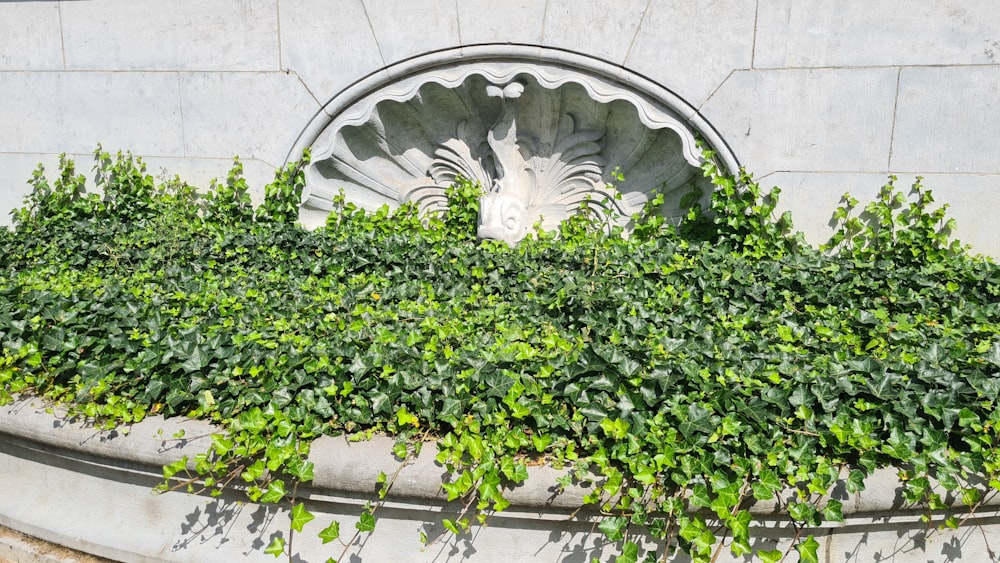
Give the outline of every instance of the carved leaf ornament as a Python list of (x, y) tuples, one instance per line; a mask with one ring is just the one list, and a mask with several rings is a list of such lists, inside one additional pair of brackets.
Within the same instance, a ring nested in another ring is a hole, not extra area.
[[(460, 176), (478, 182), (484, 189), (479, 212), (479, 236), (515, 244), (535, 228), (551, 229), (581, 209), (627, 227), (628, 220), (656, 192), (665, 196), (664, 215), (680, 217), (680, 199), (697, 189), (704, 198), (709, 190), (700, 173), (700, 156), (692, 127), (673, 110), (611, 80), (555, 64), (479, 61), (431, 68), (388, 83), (359, 97), (331, 117), (324, 114), (312, 145), (313, 160), (308, 169), (301, 218), (306, 225), (320, 224), (342, 190), (347, 199), (369, 209), (413, 201), (423, 213), (440, 213), (447, 205), (445, 190)], [(613, 183), (616, 168), (626, 181)]]

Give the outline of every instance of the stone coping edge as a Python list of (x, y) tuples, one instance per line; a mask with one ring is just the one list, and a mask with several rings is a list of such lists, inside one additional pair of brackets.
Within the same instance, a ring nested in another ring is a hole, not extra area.
[[(190, 459), (210, 449), (210, 436), (223, 430), (207, 421), (176, 417), (151, 416), (138, 423), (105, 431), (85, 421), (68, 418), (58, 408), (54, 409), (40, 398), (26, 398), (0, 408), (0, 432), (40, 448), (60, 449), (98, 464), (103, 461), (153, 475), (159, 474), (163, 465), (175, 462), (185, 455)], [(447, 470), (435, 460), (438, 451), (434, 443), (425, 443), (415, 460), (403, 467), (392, 453), (394, 439), (380, 435), (366, 441), (352, 442), (343, 437), (324, 436), (312, 442), (309, 459), (315, 464), (314, 480), (305, 487), (317, 495), (358, 494), (375, 494), (378, 473), (398, 474), (388, 495), (389, 499), (419, 499), (439, 504), (448, 500), (441, 486), (449, 477)], [(927, 512), (924, 507), (904, 504), (897, 468), (882, 468), (866, 478), (864, 492), (848, 494), (841, 480), (834, 489), (833, 497), (843, 502), (843, 515), (871, 515), (916, 516)], [(504, 492), (513, 509), (542, 508), (568, 510), (580, 508), (589, 487), (573, 486), (558, 494), (556, 478), (567, 472), (548, 466), (530, 466), (526, 483)], [(748, 510), (762, 516), (783, 514), (774, 501), (754, 503)], [(969, 511), (959, 498), (948, 495), (943, 499), (952, 512)], [(982, 505), (982, 509), (1000, 507), (1000, 495), (994, 491)], [(787, 500), (795, 499), (795, 491), (786, 491), (782, 496)]]
[(0, 563), (112, 563), (111, 560), (98, 557), (80, 552), (0, 526)]

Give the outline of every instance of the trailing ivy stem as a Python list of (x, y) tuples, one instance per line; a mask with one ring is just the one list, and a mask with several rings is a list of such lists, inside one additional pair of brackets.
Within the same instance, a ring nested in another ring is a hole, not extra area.
[[(387, 481), (382, 490), (386, 492), (391, 489), (395, 481), (404, 467), (412, 460), (412, 453), (408, 452), (407, 457), (402, 461), (393, 474), (391, 478)], [(342, 561), (350, 548), (360, 536), (362, 532), (359, 528), (350, 539), (347, 543), (342, 542), (345, 547), (336, 561)], [(373, 517), (378, 508), (385, 503), (383, 494), (376, 503), (368, 510), (368, 514)]]
[[(288, 541), (286, 546), (287, 550), (289, 563), (293, 563), (293, 544), (295, 532), (294, 526), (290, 524)], [(299, 480), (295, 479), (289, 500), (292, 511), (295, 508), (297, 495), (297, 488), (299, 484)]]
[(722, 535), (719, 540), (712, 558), (710, 563), (716, 563), (721, 553), (728, 535), (729, 531), (728, 527), (724, 526)]
[(984, 542), (986, 545), (987, 552), (992, 562), (996, 560), (996, 556), (989, 544), (987, 534), (986, 536), (985, 531), (982, 526), (978, 526), (983, 536)]

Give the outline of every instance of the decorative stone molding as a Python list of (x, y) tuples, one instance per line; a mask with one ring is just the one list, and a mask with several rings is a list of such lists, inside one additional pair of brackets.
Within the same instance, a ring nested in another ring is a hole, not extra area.
[[(312, 146), (313, 163), (308, 168), (301, 220), (312, 227), (321, 224), (338, 194), (366, 208), (413, 202), (425, 213), (441, 212), (446, 206), (445, 189), (460, 176), (479, 182), (485, 192), (481, 200), (479, 236), (515, 243), (537, 225), (550, 230), (583, 207), (611, 225), (625, 224), (655, 192), (665, 195), (664, 215), (679, 217), (682, 197), (696, 191), (703, 199), (711, 188), (700, 174), (701, 157), (696, 138), (700, 135), (711, 143), (720, 139), (696, 126), (696, 112), (667, 91), (616, 67), (567, 53), (505, 45), (473, 48), (435, 54), (374, 76), (335, 97), (304, 132), (289, 158)], [(723, 150), (723, 161), (735, 167), (735, 159)]]
[[(276, 561), (262, 550), (276, 534), (289, 535), (288, 503), (279, 506), (248, 503), (240, 491), (228, 491), (216, 499), (176, 492), (154, 495), (150, 490), (162, 480), (162, 466), (210, 449), (209, 435), (222, 430), (203, 420), (151, 418), (117, 430), (100, 430), (81, 422), (53, 416), (36, 400), (28, 399), (0, 408), (0, 471), (4, 488), (0, 498), (0, 525), (66, 547), (122, 562)], [(396, 474), (395, 482), (378, 513), (376, 529), (352, 545), (343, 561), (487, 562), (608, 560), (621, 551), (621, 545), (607, 542), (596, 529), (601, 517), (591, 506), (580, 508), (587, 489), (575, 486), (557, 495), (559, 471), (547, 466), (530, 466), (527, 482), (505, 493), (512, 506), (457, 538), (444, 533), (441, 518), (455, 518), (462, 506), (448, 503), (440, 485), (449, 477), (445, 468), (435, 462), (436, 448), (428, 442), (413, 463), (402, 468), (392, 453), (394, 440), (382, 436), (356, 444), (341, 438), (321, 437), (312, 444), (310, 458), (315, 464), (315, 480), (298, 488), (298, 497), (318, 518), (294, 538), (295, 561), (323, 561), (344, 551), (338, 543), (323, 544), (315, 534), (335, 518), (344, 530), (353, 530), (366, 503), (376, 501), (378, 474)], [(992, 561), (991, 541), (1000, 531), (1000, 497), (992, 496), (972, 514), (959, 498), (945, 497), (946, 509), (935, 513), (935, 524), (949, 514), (968, 519), (958, 530), (938, 530), (921, 520), (924, 510), (904, 504), (896, 469), (887, 468), (868, 476), (865, 491), (848, 495), (842, 481), (832, 495), (843, 503), (844, 522), (796, 531), (783, 505), (799, 497), (795, 490), (784, 491), (781, 506), (772, 501), (752, 504), (751, 536), (754, 548), (788, 550), (796, 539), (812, 533), (820, 544), (820, 562), (870, 563), (890, 561)], [(745, 562), (723, 548), (717, 563)], [(425, 546), (420, 533), (440, 540)]]

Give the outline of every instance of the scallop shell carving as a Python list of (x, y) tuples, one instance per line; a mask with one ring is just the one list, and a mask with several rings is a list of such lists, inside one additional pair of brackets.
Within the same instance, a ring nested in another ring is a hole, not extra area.
[[(550, 229), (583, 208), (607, 221), (606, 225), (626, 224), (654, 192), (665, 195), (664, 215), (679, 216), (679, 200), (693, 190), (709, 193), (700, 172), (700, 160), (692, 131), (673, 112), (607, 80), (544, 65), (481, 65), (441, 69), (404, 79), (373, 93), (335, 117), (313, 144), (313, 162), (307, 171), (306, 208), (329, 210), (341, 189), (351, 201), (368, 208), (413, 201), (425, 213), (440, 213), (446, 206), (445, 190), (459, 175), (481, 183), (485, 192), (480, 201), (479, 236), (515, 244), (535, 228)], [(615, 169), (624, 176), (625, 182), (613, 182)]]

